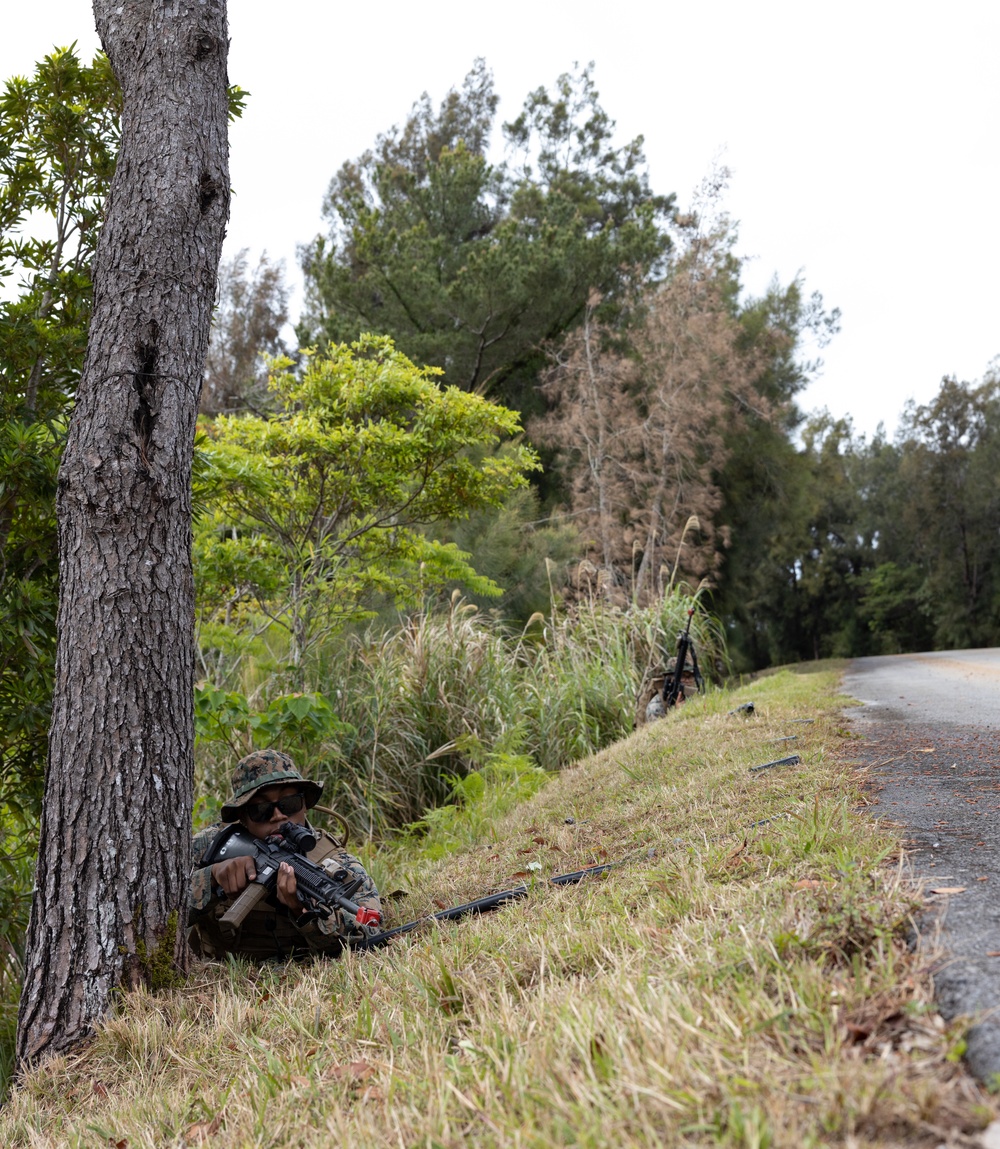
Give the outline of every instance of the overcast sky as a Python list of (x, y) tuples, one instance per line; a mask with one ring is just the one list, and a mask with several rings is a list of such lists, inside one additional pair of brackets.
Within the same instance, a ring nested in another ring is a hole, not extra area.
[[(246, 113), (231, 129), (232, 215), (225, 249), (284, 258), (301, 298), (295, 248), (321, 230), (321, 198), (339, 164), (368, 148), (377, 133), (402, 120), (425, 89), (437, 103), (483, 55), (495, 74), (501, 120), (515, 117), (528, 91), (591, 59), (604, 107), (617, 122), (621, 142), (643, 133), (654, 189), (676, 192), (682, 206), (716, 161), (733, 170), (726, 207), (740, 225), (740, 252), (751, 258), (744, 277), (751, 290), (762, 291), (774, 274), (785, 283), (797, 275), (842, 311), (842, 331), (826, 350), (823, 374), (801, 397), (802, 406), (852, 417), (857, 429), (871, 433), (881, 420), (892, 432), (907, 398), (929, 402), (944, 375), (977, 380), (1000, 351), (1000, 228), (997, 206), (1000, 130), (1000, 7), (983, 0), (918, 5), (900, 0), (844, 0), (834, 5), (801, 0), (716, 0), (698, 4), (519, 0), (479, 6), (451, 0), (332, 5), (328, 0), (230, 0), (230, 79), (252, 93)], [(87, 58), (98, 47), (89, 0), (3, 1), (0, 78), (27, 72), (53, 45), (76, 41)]]

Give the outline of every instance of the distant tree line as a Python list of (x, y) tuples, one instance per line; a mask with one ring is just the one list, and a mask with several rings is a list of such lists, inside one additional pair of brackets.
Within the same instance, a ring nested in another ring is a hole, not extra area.
[(991, 646), (1000, 642), (1000, 395), (1000, 376), (992, 366), (978, 383), (944, 378), (936, 397), (925, 405), (908, 404), (894, 437), (880, 429), (871, 439), (854, 435), (849, 421), (818, 414), (805, 424), (790, 460), (794, 479), (783, 519), (770, 521), (764, 543), (767, 560), (753, 581), (724, 589), (734, 625), (746, 636), (748, 655), (758, 665), (798, 659)]

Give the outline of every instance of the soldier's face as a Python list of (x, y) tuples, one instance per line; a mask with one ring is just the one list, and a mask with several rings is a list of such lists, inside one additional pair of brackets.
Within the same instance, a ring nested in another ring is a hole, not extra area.
[[(292, 783), (267, 787), (257, 792), (245, 810), (242, 820), (250, 832), (257, 838), (265, 838), (283, 824), (288, 821), (299, 824), (304, 824), (306, 820), (306, 809), (303, 801), (299, 810), (292, 813), (285, 813), (275, 804), (281, 799), (295, 795), (301, 795), (301, 789)], [(271, 803), (270, 815), (263, 820), (251, 818), (252, 809), (265, 803)]]

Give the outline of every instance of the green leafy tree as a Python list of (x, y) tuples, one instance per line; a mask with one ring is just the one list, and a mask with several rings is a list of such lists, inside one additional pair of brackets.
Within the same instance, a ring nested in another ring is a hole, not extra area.
[(491, 581), (478, 575), (455, 544), (435, 541), (424, 528), (502, 504), (538, 464), (531, 449), (518, 445), (496, 446), (520, 430), (516, 414), (458, 388), (437, 386), (438, 369), (416, 367), (385, 337), (364, 336), (352, 345), (333, 346), (326, 355), (309, 355), (301, 379), (278, 365), (271, 382), (279, 408), (272, 416), (221, 416), (207, 427), (203, 479), (210, 490), (210, 512), (202, 517), (196, 532), (199, 614), (205, 636), (226, 637), (219, 625), (242, 638), (277, 628), (287, 637), (287, 661), (295, 686), (301, 685), (308, 650), (320, 639), (351, 620), (366, 616), (376, 599), (411, 604), (438, 587), (458, 581), (479, 594), (500, 593)]
[(341, 342), (371, 330), (389, 333), (412, 360), (443, 368), (448, 382), (465, 390), (483, 390), (525, 413), (538, 406), (533, 383), (544, 362), (541, 344), (560, 335), (581, 317), (592, 288), (604, 295), (606, 312), (619, 305), (628, 288), (661, 270), (670, 243), (664, 226), (673, 200), (650, 192), (640, 137), (617, 149), (612, 143), (614, 124), (600, 106), (590, 68), (559, 78), (553, 91), (541, 88), (530, 95), (520, 116), (503, 128), (512, 159), (493, 165), (487, 155), (497, 101), (489, 71), (479, 59), (459, 90), (450, 91), (436, 114), (425, 94), (402, 126), (379, 136), (371, 150), (343, 166), (332, 182), (323, 210), (331, 231), (303, 249), (308, 304), (299, 332), (302, 343)]
[[(759, 560), (737, 587), (742, 597), (733, 612), (738, 624), (730, 627), (745, 660), (757, 665), (801, 659), (990, 645), (1000, 642), (1000, 545), (995, 534), (1000, 505), (995, 476), (1000, 466), (1000, 383), (991, 373), (979, 386), (945, 379), (933, 403), (908, 408), (894, 443), (880, 429), (870, 442), (853, 436), (849, 421), (835, 421), (825, 413), (810, 420), (802, 430), (800, 448), (780, 448), (765, 463), (784, 478), (769, 488), (761, 483), (760, 522), (752, 524), (760, 542)], [(734, 589), (724, 581), (722, 596)]]
[(867, 527), (859, 481), (863, 472), (863, 445), (853, 440), (850, 420), (836, 420), (824, 412), (808, 421), (802, 433), (802, 454), (808, 473), (799, 498), (799, 510), (804, 513), (804, 528), (792, 566), (787, 612), (777, 623), (786, 628), (784, 642), (798, 658), (840, 657), (872, 653), (869, 632), (857, 609), (864, 589), (866, 572), (872, 565), (872, 535)]
[(16, 803), (29, 824), (37, 816), (50, 710), (54, 660), (58, 565), (56, 553), (55, 495), (61, 428), (38, 422), (13, 418), (0, 424), (0, 515), (3, 521), (3, 541), (0, 550), (0, 802)]
[(515, 491), (501, 506), (472, 513), (465, 519), (436, 527), (435, 534), (439, 539), (453, 542), (462, 550), (471, 554), (476, 571), (503, 589), (502, 596), (478, 594), (464, 587), (464, 596), (507, 624), (521, 628), (536, 613), (551, 614), (553, 594), (558, 592), (551, 579), (553, 565), (560, 568), (580, 555), (579, 533), (572, 523), (558, 515), (550, 516), (544, 512), (537, 490), (533, 486)]
[(101, 203), (113, 175), (118, 142), (119, 90), (106, 57), (100, 53), (88, 67), (71, 47), (56, 50), (39, 64), (32, 76), (9, 79), (0, 98), (0, 279), (7, 280), (8, 297), (0, 302), (0, 763), (2, 794), (6, 800), (27, 800), (30, 813), (37, 814), (49, 716), (55, 640), (57, 561), (55, 506), (56, 474), (68, 412), (82, 365), (91, 305), (90, 270), (101, 222)]
[[(101, 223), (101, 205), (114, 171), (119, 135), (120, 93), (106, 56), (98, 54), (91, 65), (83, 65), (72, 47), (56, 50), (39, 64), (32, 78), (16, 77), (6, 82), (0, 104), (0, 279), (20, 275), (20, 294), (0, 308), (0, 371), (4, 376), (5, 413), (61, 414), (79, 376), (90, 311), (90, 271)], [(41, 214), (51, 222), (42, 236), (23, 234), (30, 216)]]
[(920, 568), (912, 563), (901, 565), (890, 559), (866, 571), (862, 586), (862, 597), (858, 605), (858, 615), (873, 635), (874, 653), (891, 654), (932, 649), (934, 644), (934, 628)]
[(902, 461), (904, 449), (902, 440), (892, 441), (880, 426), (870, 441), (860, 441), (854, 448), (855, 472), (853, 478), (862, 509), (859, 532), (867, 542), (870, 552), (857, 607), (859, 616), (871, 636), (871, 653), (896, 653), (933, 649), (935, 643), (933, 619), (925, 585), (926, 571), (911, 533), (912, 520), (905, 509), (913, 494), (907, 490)]

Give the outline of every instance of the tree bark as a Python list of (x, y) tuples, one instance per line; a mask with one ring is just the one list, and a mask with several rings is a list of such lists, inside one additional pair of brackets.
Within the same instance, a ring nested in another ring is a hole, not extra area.
[(38, 864), (17, 1033), (19, 1067), (77, 1044), (107, 1011), (115, 988), (161, 984), (186, 968), (185, 927), (193, 781), (193, 584), (191, 564), (191, 471), (194, 430), (229, 198), (226, 0), (93, 0), (97, 27), (123, 92), (122, 142), (94, 267), (94, 301), (87, 352), (60, 473), (58, 503), (61, 588), (55, 690)]

